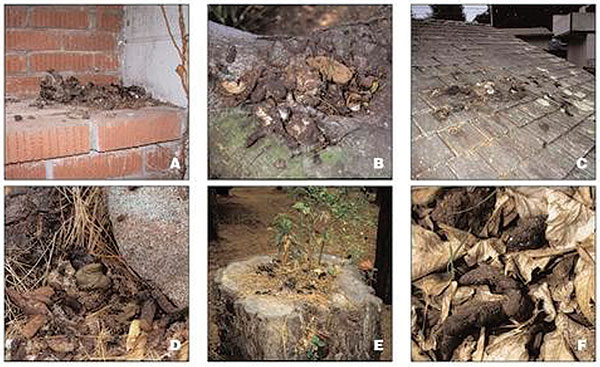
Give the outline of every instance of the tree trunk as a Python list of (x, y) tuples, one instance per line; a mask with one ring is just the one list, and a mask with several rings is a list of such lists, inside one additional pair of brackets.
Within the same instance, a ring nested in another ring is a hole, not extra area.
[(391, 246), (392, 200), (392, 195), (390, 187), (377, 188), (377, 200), (380, 206), (378, 225), (376, 252), (375, 268), (377, 269), (376, 295), (382, 299), (384, 303), (388, 305), (392, 303), (392, 253)]

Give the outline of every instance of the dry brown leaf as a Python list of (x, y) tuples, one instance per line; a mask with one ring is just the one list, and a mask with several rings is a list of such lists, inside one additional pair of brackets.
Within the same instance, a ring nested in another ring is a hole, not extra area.
[[(436, 233), (425, 229), (417, 225), (412, 225), (412, 278), (416, 279), (434, 272), (445, 268), (450, 258), (452, 245), (448, 242), (444, 242)], [(453, 247), (459, 247), (457, 245)]]
[(186, 341), (186, 343), (183, 343), (183, 344), (177, 355), (177, 360), (182, 361), (188, 361), (189, 359), (189, 345)]
[(510, 204), (514, 207), (514, 202), (509, 195), (503, 192), (496, 195), (496, 199), (495, 208), (487, 222), (481, 232), (480, 237), (497, 237), (500, 230), (503, 225), (505, 208)]
[[(595, 361), (595, 333), (594, 329), (585, 326), (572, 319), (567, 315), (559, 313), (555, 321), (557, 329), (561, 331), (571, 350), (574, 354), (577, 360), (582, 361)], [(585, 345), (581, 344), (583, 341)]]
[(306, 59), (307, 64), (311, 67), (318, 70), (324, 76), (329, 80), (337, 84), (345, 84), (349, 82), (352, 78), (353, 74), (352, 70), (343, 64), (331, 58), (324, 56), (317, 56), (315, 57), (310, 57)]
[(506, 188), (506, 193), (511, 197), (512, 197), (515, 203), (515, 207), (518, 213), (521, 218), (526, 218), (539, 215), (544, 215), (548, 212), (546, 199), (547, 195), (547, 189), (543, 187), (513, 187), (511, 188)]
[(126, 360), (143, 360), (145, 357), (145, 349), (147, 338), (145, 333), (141, 329), (141, 324), (140, 320), (136, 319), (131, 322), (129, 330), (126, 341)]
[(518, 328), (500, 335), (491, 341), (486, 350), (483, 360), (486, 361), (529, 361), (529, 353), (526, 346), (530, 339), (530, 334), (527, 328)]
[(546, 237), (551, 248), (575, 248), (576, 244), (583, 241), (593, 233), (595, 229), (595, 216), (593, 211), (580, 202), (560, 191), (551, 191), (548, 196), (548, 215), (546, 233)]
[(423, 206), (427, 205), (432, 202), (435, 198), (437, 194), (441, 189), (441, 187), (417, 187), (412, 189), (411, 193), (412, 205), (416, 205)]
[(443, 293), (445, 289), (449, 286), (452, 280), (452, 276), (448, 273), (434, 273), (418, 279), (412, 285), (421, 290), (425, 297), (435, 297)]
[(566, 280), (561, 284), (560, 284), (554, 288), (551, 294), (553, 299), (558, 305), (557, 310), (566, 314), (574, 312), (577, 307), (577, 301), (573, 298), (573, 293), (575, 289), (573, 281)]
[(28, 339), (32, 338), (45, 324), (47, 320), (45, 314), (36, 314), (29, 320), (23, 328), (21, 332), (24, 337)]
[(46, 341), (49, 347), (54, 351), (58, 353), (69, 353), (75, 350), (76, 345), (67, 336), (62, 335), (60, 336), (55, 336), (46, 338)]
[(486, 329), (487, 328), (483, 327), (480, 330), (480, 334), (477, 343), (475, 351), (472, 354), (472, 360), (478, 362), (483, 361), (484, 356), (486, 344), (485, 345), (486, 337)]
[(568, 344), (563, 335), (562, 331), (556, 330), (552, 332), (545, 335), (540, 350), (540, 354), (539, 359), (542, 361), (575, 361), (575, 358), (571, 352)]
[(413, 280), (441, 270), (446, 270), (448, 265), (451, 260), (456, 260), (462, 257), (470, 247), (477, 241), (476, 237), (466, 232), (451, 227), (441, 226), (449, 241), (442, 241), (440, 237), (434, 232), (427, 230), (422, 227), (417, 225), (412, 225), (412, 276)]
[(421, 350), (416, 342), (412, 341), (411, 342), (411, 357), (412, 361), (431, 361), (431, 359)]
[(417, 334), (419, 331), (421, 327), (418, 322), (418, 316), (416, 308), (413, 304), (411, 307), (411, 330), (413, 334)]
[(527, 285), (532, 280), (533, 272), (537, 269), (544, 270), (552, 258), (551, 256), (547, 256), (547, 249), (538, 249), (534, 250), (529, 250), (512, 253), (508, 255), (506, 270), (508, 274), (515, 272), (521, 275)]
[(577, 187), (576, 190), (575, 194), (573, 196), (574, 199), (577, 200), (586, 206), (592, 209), (595, 205), (594, 194), (595, 189), (592, 187), (587, 186), (583, 186), (581, 187)]
[(236, 95), (241, 93), (245, 91), (246, 87), (246, 84), (242, 81), (238, 82), (234, 81), (226, 81), (228, 80), (220, 82), (222, 87), (228, 94), (232, 95)]
[(471, 299), (475, 294), (475, 290), (473, 287), (463, 286), (464, 287), (459, 287), (455, 293), (453, 300), (453, 303), (456, 307), (456, 305), (460, 305)]
[(462, 245), (465, 252), (471, 247), (475, 245), (479, 240), (476, 236), (468, 232), (440, 223), (439, 226), (441, 231), (450, 241), (454, 241)]
[[(556, 330), (546, 335), (540, 350), (540, 359), (547, 361), (573, 361), (577, 360), (582, 361), (591, 361), (595, 360), (595, 332), (591, 329), (584, 326), (576, 322), (560, 311), (555, 320)], [(583, 341), (585, 341), (585, 346), (579, 344)]]
[(12, 288), (7, 288), (5, 292), (10, 299), (22, 310), (24, 314), (28, 315), (45, 314), (49, 313), (47, 306), (50, 302), (50, 298), (55, 292), (49, 287), (43, 287), (34, 291), (23, 294)]
[(447, 318), (450, 312), (452, 304), (452, 301), (455, 295), (456, 291), (458, 287), (458, 283), (456, 281), (452, 281), (450, 285), (446, 290), (443, 297), (442, 302), (442, 306), (440, 318), (437, 325), (441, 325)]
[(540, 285), (535, 286), (532, 290), (531, 293), (534, 299), (542, 301), (543, 309), (547, 315), (544, 320), (547, 322), (552, 322), (555, 318), (557, 313), (555, 308), (551, 294), (547, 283), (545, 282)]
[(453, 361), (471, 361), (471, 357), (474, 350), (476, 346), (476, 342), (473, 337), (470, 335), (465, 338), (459, 346), (454, 350), (453, 355), (451, 359)]
[(469, 266), (473, 266), (480, 263), (484, 263), (493, 262), (498, 259), (501, 255), (506, 253), (506, 247), (502, 240), (494, 238), (484, 240), (480, 241), (475, 245), (468, 250), (465, 256), (465, 261)]
[(44, 304), (49, 305), (50, 303), (50, 298), (54, 295), (54, 291), (51, 287), (47, 286), (43, 287), (40, 287), (33, 291), (28, 294), (28, 297), (33, 300), (44, 303)]
[(573, 283), (575, 289), (576, 299), (580, 309), (583, 314), (590, 323), (595, 324), (595, 255), (594, 246), (595, 236), (591, 234), (577, 251), (583, 252), (583, 256), (579, 256), (575, 266), (575, 275)]

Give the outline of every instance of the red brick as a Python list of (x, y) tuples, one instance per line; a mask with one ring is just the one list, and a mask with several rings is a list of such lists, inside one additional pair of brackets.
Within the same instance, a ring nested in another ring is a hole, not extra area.
[(26, 57), (23, 55), (5, 55), (5, 70), (6, 74), (11, 74), (25, 72), (27, 69)]
[(46, 175), (45, 162), (33, 162), (29, 163), (25, 163), (11, 164), (5, 166), (5, 177), (7, 180), (14, 179), (45, 179)]
[(124, 7), (123, 5), (97, 5), (96, 8), (97, 13), (114, 13), (118, 14), (122, 12)]
[[(168, 147), (157, 145), (150, 148), (147, 148), (145, 152), (145, 172), (159, 172), (164, 171), (169, 169), (172, 161), (174, 157), (181, 159), (178, 154), (180, 152), (174, 150)], [(174, 145), (173, 148), (177, 148)], [(180, 166), (182, 163), (180, 161)]]
[(46, 7), (42, 8), (33, 8), (30, 14), (29, 25), (32, 27), (55, 28), (70, 29), (85, 29), (89, 27), (89, 18), (87, 12), (83, 11), (78, 8), (70, 9), (66, 8), (56, 9)]
[(31, 50), (38, 51), (42, 50), (47, 51), (60, 50), (62, 47), (62, 38), (60, 34), (55, 31), (41, 30), (7, 30), (5, 34), (6, 38), (5, 39), (6, 50), (14, 50), (27, 51)]
[(33, 76), (35, 77), (7, 76), (5, 83), (5, 91), (6, 95), (13, 96), (30, 96), (38, 94), (40, 89), (40, 85), (41, 77)]
[(113, 14), (109, 14), (104, 12), (100, 12), (97, 16), (97, 29), (104, 30), (114, 32), (118, 32), (121, 30), (123, 19), (122, 15)]
[(124, 151), (111, 153), (93, 154), (82, 156), (71, 157), (59, 159), (53, 162), (53, 179), (101, 179), (131, 177), (142, 177), (142, 154), (138, 149)]
[(65, 123), (55, 119), (42, 120), (39, 118), (35, 120), (21, 121), (9, 121), (5, 122), (6, 132), (5, 163), (12, 163), (38, 160), (55, 157), (67, 156), (89, 152), (90, 148), (89, 131), (89, 126), (87, 122), (69, 122)]
[(119, 82), (120, 78), (116, 75), (96, 74), (76, 74), (75, 76), (79, 79), (82, 84), (85, 84), (89, 82), (93, 82), (95, 84), (101, 85), (105, 85)]
[(29, 56), (30, 60), (30, 67), (32, 71), (45, 71), (51, 69), (59, 71), (79, 71), (118, 70), (118, 56), (114, 53), (72, 53), (60, 52), (58, 53), (34, 53)]
[(27, 6), (5, 6), (5, 28), (20, 27), (25, 27), (27, 20)]
[(127, 114), (119, 114), (115, 116), (106, 115), (97, 117), (93, 128), (96, 129), (97, 143), (97, 150), (102, 151), (107, 151), (132, 147), (140, 146), (177, 139), (181, 137), (182, 123), (183, 114), (178, 110), (171, 108), (156, 108), (154, 109), (137, 110)]
[(108, 33), (101, 33), (79, 32), (77, 33), (66, 35), (65, 45), (64, 46), (66, 50), (85, 51), (101, 51), (105, 50), (112, 51), (116, 49), (116, 44), (115, 35)]

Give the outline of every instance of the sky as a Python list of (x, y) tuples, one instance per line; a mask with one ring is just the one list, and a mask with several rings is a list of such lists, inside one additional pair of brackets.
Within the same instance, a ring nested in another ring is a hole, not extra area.
[[(477, 15), (482, 13), (487, 10), (487, 5), (463, 5), (463, 11), (465, 14), (467, 21), (472, 21)], [(424, 18), (431, 15), (431, 9), (429, 5), (412, 5), (411, 13), (417, 18)]]

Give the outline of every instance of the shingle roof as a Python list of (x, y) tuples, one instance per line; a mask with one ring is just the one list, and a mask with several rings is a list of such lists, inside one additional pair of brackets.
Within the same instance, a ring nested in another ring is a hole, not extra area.
[(515, 36), (552, 36), (552, 32), (544, 27), (532, 27), (530, 28), (504, 28), (503, 30)]
[[(594, 76), (561, 58), (552, 55), (515, 37), (509, 32), (488, 26), (436, 20), (412, 20), (412, 176), (416, 179), (589, 179), (595, 178), (595, 105)], [(583, 170), (576, 167), (576, 160), (581, 157), (588, 158), (588, 168)]]

